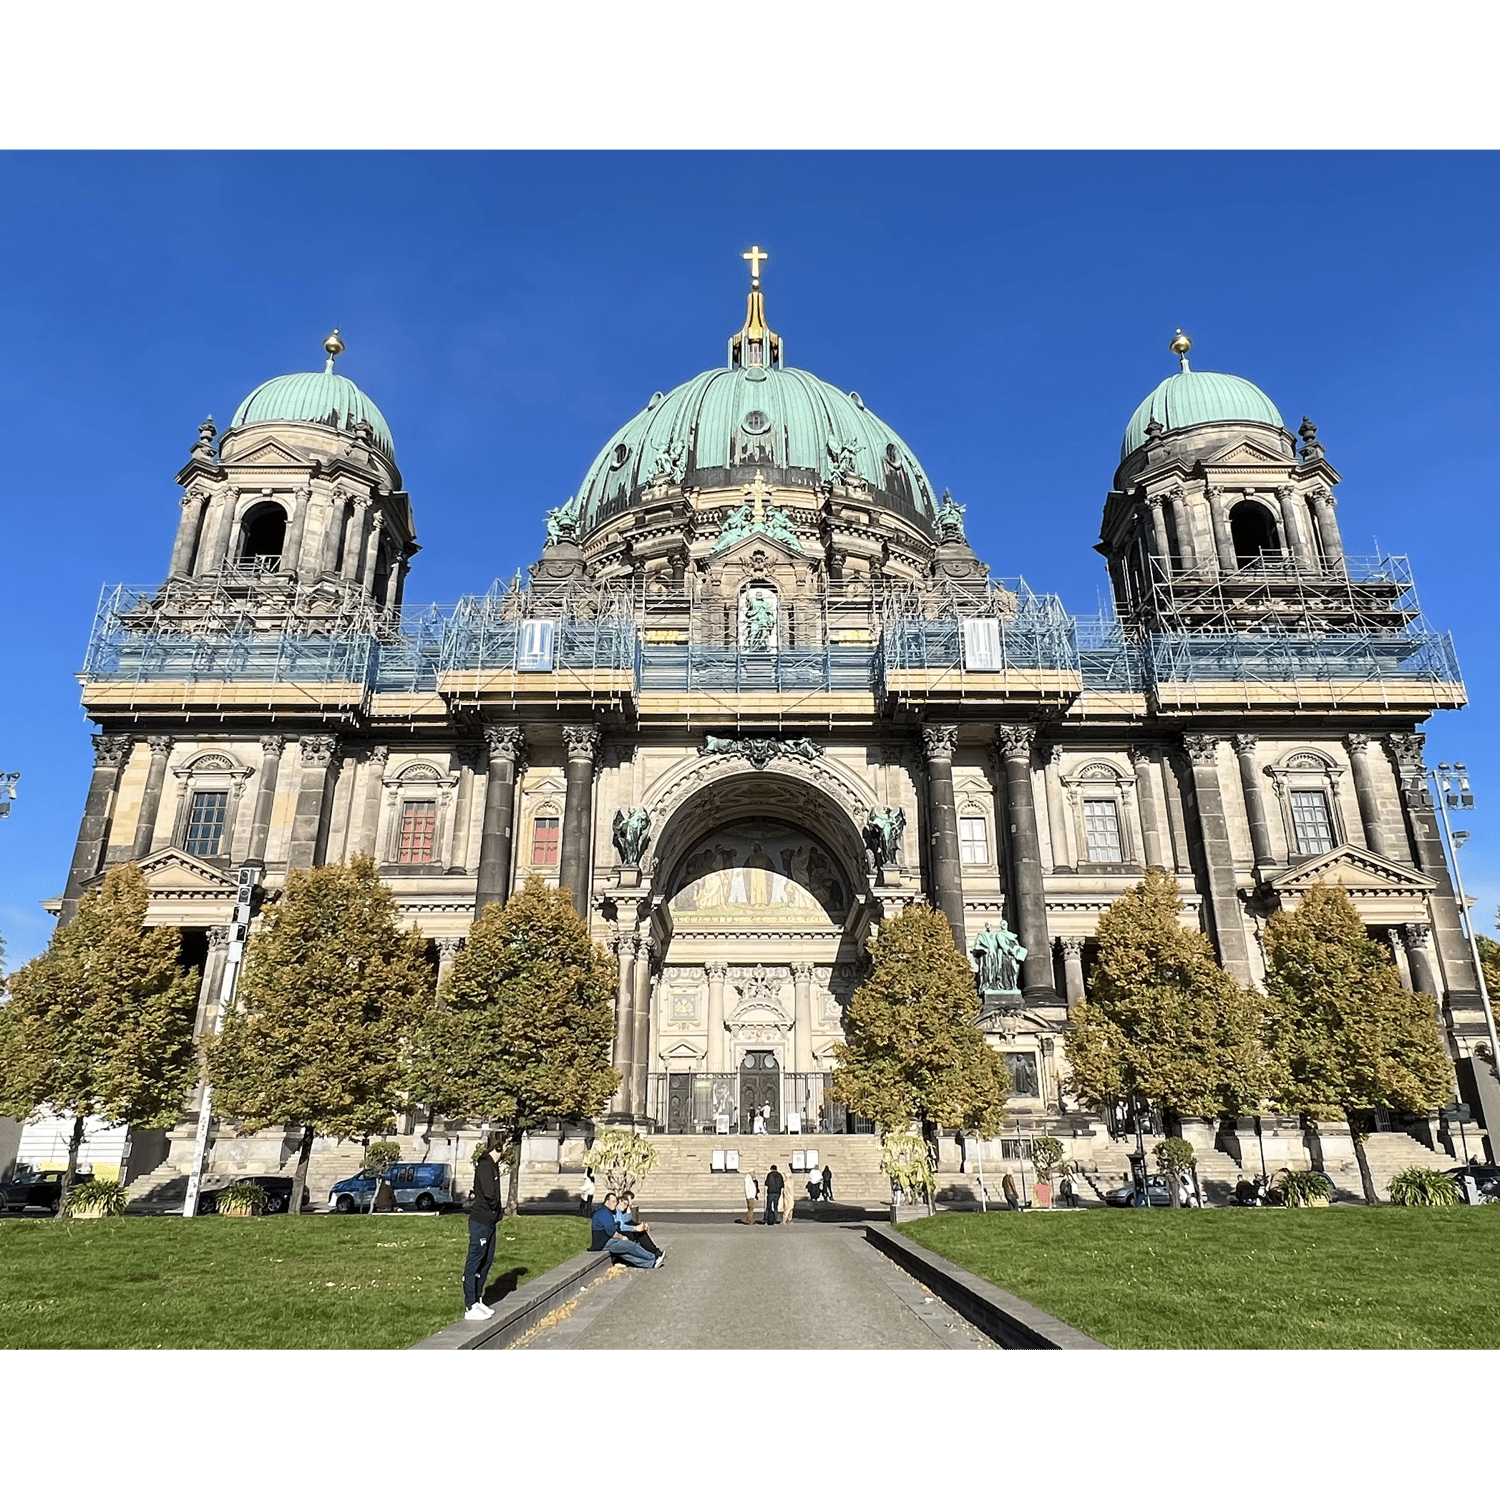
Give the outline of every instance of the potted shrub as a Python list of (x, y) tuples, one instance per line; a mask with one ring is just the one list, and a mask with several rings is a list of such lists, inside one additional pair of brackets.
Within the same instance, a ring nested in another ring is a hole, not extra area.
[(233, 1184), (219, 1193), (217, 1199), (217, 1212), (223, 1216), (236, 1217), (258, 1216), (264, 1213), (266, 1201), (265, 1190), (258, 1184), (250, 1182), (241, 1182)]
[(1399, 1174), (1389, 1182), (1388, 1187), (1392, 1203), (1401, 1206), (1457, 1206), (1462, 1200), (1458, 1184), (1444, 1173), (1430, 1168), (1413, 1167)]
[(1332, 1196), (1332, 1183), (1321, 1171), (1285, 1169), (1279, 1175), (1276, 1184), (1282, 1194), (1285, 1206), (1296, 1208), (1327, 1208)]
[(378, 1178), (390, 1167), (400, 1162), (401, 1148), (397, 1142), (386, 1140), (380, 1140), (367, 1144), (361, 1170)]
[(1065, 1148), (1059, 1139), (1047, 1134), (1033, 1138), (1031, 1150), (1031, 1159), (1036, 1178), (1032, 1192), (1033, 1201), (1037, 1208), (1050, 1208), (1052, 1204), (1052, 1193), (1051, 1178), (1061, 1165), (1065, 1156)]
[(1184, 1173), (1190, 1174), (1192, 1189), (1191, 1201), (1201, 1201), (1196, 1171), (1196, 1154), (1192, 1143), (1181, 1137), (1167, 1135), (1152, 1148), (1159, 1172), (1167, 1179), (1171, 1194), (1171, 1206), (1180, 1206), (1183, 1186), (1181, 1179)]
[(129, 1197), (124, 1184), (116, 1180), (94, 1179), (74, 1185), (68, 1200), (68, 1217), (80, 1219), (96, 1219), (123, 1215)]

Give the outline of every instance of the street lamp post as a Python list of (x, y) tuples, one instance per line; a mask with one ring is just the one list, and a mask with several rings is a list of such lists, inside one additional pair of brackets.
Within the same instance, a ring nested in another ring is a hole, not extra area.
[(1435, 782), (1438, 794), (1436, 800), (1448, 846), (1448, 855), (1457, 891), (1460, 915), (1469, 943), (1491, 1047), (1490, 1071), (1500, 1080), (1500, 1041), (1497, 1036), (1492, 1003), (1487, 987), (1456, 851), (1467, 838), (1467, 833), (1454, 834), (1448, 815), (1449, 808), (1474, 808), (1474, 798), (1465, 762), (1443, 763), (1427, 773)]

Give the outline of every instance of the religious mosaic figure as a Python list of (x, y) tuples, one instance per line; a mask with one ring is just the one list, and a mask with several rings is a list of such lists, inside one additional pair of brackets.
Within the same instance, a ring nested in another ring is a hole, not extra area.
[(643, 807), (624, 807), (616, 810), (613, 821), (613, 842), (623, 864), (629, 866), (638, 866), (649, 842), (651, 819), (650, 811)]
[(971, 951), (977, 962), (979, 988), (982, 994), (1019, 994), (1020, 965), (1027, 956), (1027, 950), (1003, 922), (997, 931), (988, 924), (976, 938)]
[(879, 866), (884, 867), (898, 863), (900, 858), (900, 842), (906, 823), (906, 815), (904, 809), (887, 807), (872, 809), (868, 815), (864, 829), (865, 840)]

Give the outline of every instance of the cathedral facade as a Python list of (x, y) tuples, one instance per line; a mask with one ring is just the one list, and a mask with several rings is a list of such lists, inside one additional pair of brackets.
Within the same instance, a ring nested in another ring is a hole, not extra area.
[[(1069, 1003), (1087, 994), (1099, 916), (1153, 864), (1175, 874), (1188, 911), (1238, 980), (1261, 980), (1263, 921), (1317, 880), (1343, 884), (1411, 986), (1438, 996), (1460, 1095), (1493, 1110), (1485, 1013), (1427, 788), (1420, 724), (1465, 699), (1452, 643), (1423, 624), (1405, 560), (1347, 553), (1339, 526), (1335, 473), (1309, 421), (1294, 435), (1269, 397), (1242, 378), (1191, 370), (1188, 353), (1130, 417), (1096, 545), (1108, 564), (1114, 611), (1078, 620), (1053, 596), (994, 579), (967, 541), (962, 511), (864, 400), (786, 362), (756, 275), (724, 363), (651, 400), (603, 446), (571, 501), (546, 515), (546, 541), (526, 581), (426, 613), (406, 602), (417, 529), (388, 426), (371, 399), (333, 366), (344, 346), (332, 335), (325, 370), (273, 378), (247, 396), (222, 434), (205, 423), (182, 471), (178, 533), (159, 585), (105, 592), (81, 681), (97, 759), (60, 913), (64, 921), (109, 864), (137, 860), (152, 889), (151, 921), (179, 926), (202, 975), (201, 1029), (214, 1028), (240, 881), (273, 899), (289, 870), (368, 852), (445, 970), (477, 911), (535, 873), (562, 886), (619, 963), (613, 1119), (667, 1135), (791, 1130), (830, 1137), (868, 1129), (827, 1099), (833, 1052), (872, 930), (918, 898), (939, 908), (976, 966), (976, 1004), (1013, 1077), (1012, 1120), (1073, 1138), (1082, 1156), (1118, 1122), (1091, 1120), (1070, 1095), (1061, 1039)], [(1317, 1131), (1273, 1121), (1283, 1160), (1318, 1159)], [(223, 1132), (219, 1164), (283, 1161), (281, 1140), (249, 1148)], [(1372, 1125), (1447, 1150), (1438, 1120), (1379, 1120)], [(1242, 1152), (1250, 1122), (1206, 1122), (1205, 1143)], [(154, 1153), (185, 1164), (190, 1120)]]

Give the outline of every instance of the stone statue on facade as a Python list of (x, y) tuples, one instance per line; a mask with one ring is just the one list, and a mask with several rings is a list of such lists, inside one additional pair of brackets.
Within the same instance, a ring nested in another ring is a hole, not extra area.
[(810, 760), (823, 756), (823, 748), (806, 737), (784, 740), (756, 737), (742, 739), (708, 734), (705, 738), (705, 745), (697, 752), (701, 755), (744, 756), (757, 769), (762, 769), (773, 759), (780, 756)]
[(869, 811), (863, 832), (866, 842), (879, 866), (883, 868), (898, 863), (900, 858), (900, 842), (906, 823), (906, 815), (904, 809), (887, 807)]
[(943, 493), (942, 502), (937, 512), (937, 522), (940, 541), (956, 541), (963, 542), (967, 540), (963, 518), (966, 508), (956, 504), (947, 489)]
[(674, 438), (656, 454), (649, 477), (653, 483), (666, 482), (681, 484), (685, 476), (687, 465), (687, 445), (679, 438)]
[(801, 544), (786, 511), (775, 507), (767, 507), (765, 514), (764, 521), (760, 529), (770, 539), (792, 551), (802, 551)]
[(744, 648), (751, 651), (763, 651), (772, 649), (777, 621), (777, 611), (774, 598), (763, 592), (752, 592), (746, 595), (743, 615)]
[(651, 815), (648, 809), (643, 807), (624, 807), (616, 810), (612, 826), (612, 839), (622, 863), (627, 866), (638, 866), (650, 841), (651, 825)]
[(546, 545), (552, 546), (565, 537), (571, 538), (575, 532), (578, 516), (578, 498), (571, 496), (561, 505), (545, 512), (546, 536)]
[(827, 450), (830, 461), (830, 477), (834, 482), (843, 483), (857, 482), (859, 478), (857, 459), (858, 451), (857, 441), (851, 439), (840, 442), (831, 437), (827, 445)]
[(978, 986), (982, 996), (1020, 995), (1020, 967), (1028, 952), (1003, 921), (997, 931), (989, 923), (976, 938), (971, 952), (976, 961)]

